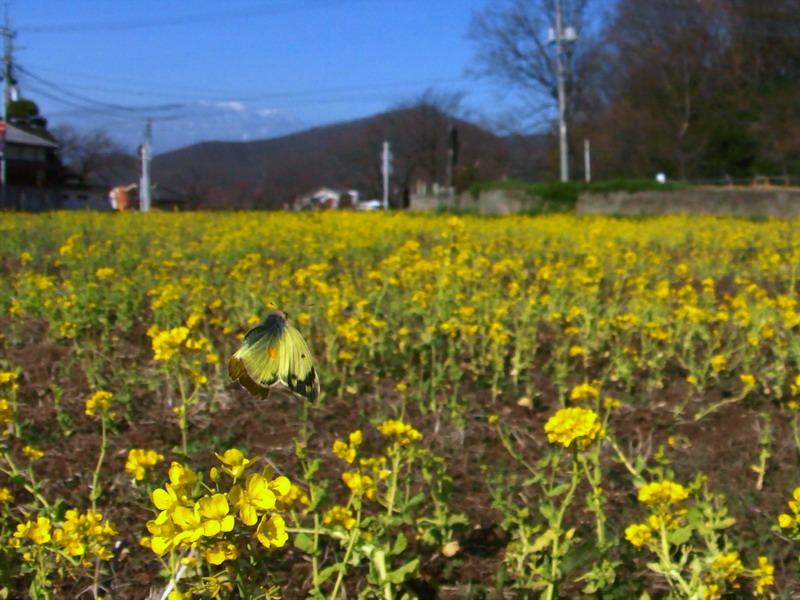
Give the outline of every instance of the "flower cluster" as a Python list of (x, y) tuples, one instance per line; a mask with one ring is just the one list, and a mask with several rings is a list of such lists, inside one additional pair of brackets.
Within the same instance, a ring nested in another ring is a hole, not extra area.
[(113, 393), (103, 390), (99, 390), (86, 400), (85, 407), (85, 414), (89, 416), (96, 416), (99, 414), (109, 414), (110, 402), (113, 397)]
[(39, 516), (35, 519), (18, 524), (9, 545), (23, 552), (23, 558), (28, 561), (33, 560), (37, 551), (51, 551), (56, 559), (62, 552), (68, 556), (77, 558), (85, 566), (90, 566), (93, 559), (109, 560), (114, 556), (109, 547), (113, 537), (117, 535), (117, 529), (113, 523), (103, 519), (102, 514), (91, 511), (82, 513), (76, 509), (67, 511), (60, 526), (55, 526), (49, 517)]
[(389, 419), (378, 426), (378, 430), (385, 436), (401, 446), (405, 446), (421, 440), (423, 435), (410, 425), (398, 420)]
[(140, 481), (144, 479), (152, 468), (164, 460), (164, 456), (153, 450), (138, 448), (132, 448), (128, 453), (125, 469), (135, 480)]
[(544, 428), (551, 443), (560, 443), (568, 448), (574, 441), (579, 448), (585, 448), (595, 440), (603, 437), (605, 433), (599, 415), (592, 410), (580, 407), (571, 407), (569, 408), (561, 409), (551, 416), (545, 424)]
[(778, 516), (778, 525), (782, 534), (796, 540), (800, 539), (800, 487), (796, 487), (792, 494), (792, 499), (788, 501), (788, 506), (790, 510), (791, 514), (787, 513), (783, 513)]
[(670, 480), (660, 480), (662, 481), (651, 482), (641, 487), (637, 495), (638, 500), (650, 509), (650, 513), (644, 522), (631, 524), (625, 530), (625, 539), (637, 547), (647, 546), (654, 542), (657, 535), (661, 528), (674, 529), (680, 525), (681, 519), (687, 512), (682, 503), (689, 498), (689, 494), (685, 487), (680, 484)]
[(245, 473), (255, 461), (247, 458), (238, 449), (230, 449), (218, 456), (221, 462), (221, 470), (231, 478), (232, 484), (226, 492), (220, 486), (222, 478), (218, 469), (214, 468), (210, 477), (216, 488), (205, 488), (205, 493), (197, 497), (196, 493), (201, 486), (198, 474), (177, 462), (173, 462), (169, 470), (169, 482), (152, 492), (152, 501), (158, 515), (146, 524), (150, 536), (142, 539), (142, 543), (160, 555), (182, 549), (197, 548), (208, 563), (216, 565), (239, 557), (237, 540), (246, 539), (236, 529), (237, 516), (240, 523), (251, 530), (249, 535), (266, 548), (281, 548), (288, 539), (284, 519), (278, 512), (296, 502), (299, 495), (285, 476), (273, 477), (269, 467), (259, 473)]

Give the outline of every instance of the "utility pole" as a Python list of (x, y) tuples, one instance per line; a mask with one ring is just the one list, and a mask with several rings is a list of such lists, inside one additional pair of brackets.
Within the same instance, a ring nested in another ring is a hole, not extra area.
[(555, 31), (556, 53), (556, 64), (558, 87), (559, 135), (560, 167), (560, 179), (563, 183), (569, 181), (568, 149), (567, 142), (566, 105), (565, 78), (563, 59), (563, 55), (564, 33), (562, 24), (561, 7), (561, 0), (555, 0)]
[(0, 33), (3, 37), (4, 58), (3, 59), (3, 90), (2, 113), (2, 131), (0, 131), (0, 186), (2, 190), (0, 193), (2, 206), (6, 208), (7, 184), (6, 143), (6, 137), (8, 114), (8, 106), (11, 100), (13, 81), (12, 74), (12, 65), (13, 41), (14, 33), (10, 23), (8, 11), (8, 6), (6, 3), (5, 10), (4, 24)]
[(383, 197), (382, 202), (384, 211), (388, 209), (389, 185), (389, 177), (391, 170), (391, 160), (392, 156), (389, 142), (384, 140), (381, 155), (381, 170), (383, 178)]
[(584, 141), (584, 164), (585, 182), (590, 184), (591, 180), (591, 150), (590, 141), (587, 137)]
[(150, 165), (152, 158), (151, 140), (152, 134), (152, 119), (147, 119), (145, 131), (145, 140), (140, 149), (141, 161), (141, 176), (139, 189), (140, 205), (140, 212), (146, 212), (151, 210), (151, 194), (150, 171)]

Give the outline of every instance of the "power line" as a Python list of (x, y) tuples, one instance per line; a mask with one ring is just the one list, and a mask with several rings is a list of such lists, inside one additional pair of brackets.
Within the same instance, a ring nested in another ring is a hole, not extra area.
[(78, 33), (108, 31), (121, 31), (190, 25), (206, 23), (247, 19), (259, 16), (266, 16), (320, 9), (364, 2), (373, 2), (377, 0), (323, 0), (310, 5), (300, 5), (295, 2), (278, 7), (261, 7), (253, 9), (210, 13), (202, 15), (188, 15), (177, 17), (154, 19), (129, 20), (112, 23), (107, 22), (97, 23), (71, 24), (19, 28), (27, 33)]

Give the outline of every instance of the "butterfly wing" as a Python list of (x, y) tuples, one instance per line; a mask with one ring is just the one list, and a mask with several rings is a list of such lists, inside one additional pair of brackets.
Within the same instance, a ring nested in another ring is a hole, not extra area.
[(268, 396), (269, 386), (277, 382), (281, 382), (295, 392), (313, 401), (319, 396), (319, 382), (309, 348), (299, 332), (286, 319), (284, 313), (277, 311), (270, 314), (261, 325), (252, 329), (246, 334), (242, 346), (229, 361), (229, 375), (254, 395), (263, 398)]
[(279, 364), (278, 378), (293, 391), (313, 401), (318, 398), (320, 390), (319, 380), (317, 374), (309, 348), (299, 331), (288, 323), (284, 332), (285, 342), (282, 346)]
[(245, 337), (241, 347), (230, 359), (228, 366), (231, 379), (238, 381), (243, 387), (256, 396), (266, 398), (269, 393), (269, 386), (279, 381), (279, 346), (281, 331), (260, 326), (250, 330)]

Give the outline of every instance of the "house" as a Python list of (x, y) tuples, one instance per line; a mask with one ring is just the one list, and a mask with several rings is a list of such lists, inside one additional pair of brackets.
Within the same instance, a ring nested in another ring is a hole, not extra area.
[(5, 164), (5, 181), (0, 190), (0, 208), (23, 210), (43, 210), (59, 208), (62, 194), (58, 188), (63, 170), (57, 154), (58, 143), (47, 133), (24, 128), (11, 124), (6, 124), (2, 147)]
[(323, 210), (353, 208), (357, 206), (359, 202), (359, 192), (356, 190), (339, 190), (328, 187), (322, 187), (311, 193), (296, 199), (295, 206), (297, 210)]

